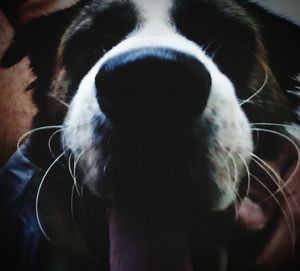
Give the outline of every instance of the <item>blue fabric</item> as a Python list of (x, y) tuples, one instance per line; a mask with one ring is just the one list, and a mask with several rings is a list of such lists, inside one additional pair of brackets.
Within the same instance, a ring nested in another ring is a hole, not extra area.
[(39, 169), (26, 158), (27, 146), (25, 145), (13, 155), (0, 171), (0, 202), (1, 222), (0, 243), (3, 259), (8, 265), (10, 270), (46, 270), (42, 267), (46, 264), (44, 255), (46, 255), (50, 245), (40, 230), (35, 213), (35, 202), (38, 186), (43, 172)]

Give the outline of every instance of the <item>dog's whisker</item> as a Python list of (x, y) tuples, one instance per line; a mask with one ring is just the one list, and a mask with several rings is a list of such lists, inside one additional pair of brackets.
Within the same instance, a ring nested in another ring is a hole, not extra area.
[(267, 73), (265, 65), (262, 62), (261, 64), (264, 70), (265, 75), (264, 80), (262, 84), (259, 88), (259, 89), (255, 91), (255, 93), (246, 99), (241, 102), (240, 104), (241, 108), (244, 104), (252, 102), (252, 101), (256, 96), (260, 94), (260, 93), (265, 87), (268, 81), (268, 73)]
[(57, 158), (56, 157), (53, 151), (51, 144), (52, 144), (52, 139), (53, 141), (54, 136), (61, 132), (62, 132), (63, 128), (61, 129), (60, 129), (52, 133), (53, 134), (49, 137), (48, 144), (48, 148), (53, 158)]
[(228, 182), (225, 182), (225, 185), (227, 190), (234, 200), (235, 209), (239, 208), (238, 207), (238, 204), (237, 199), (241, 200), (242, 198), (239, 194), (237, 190), (234, 190), (232, 186), (230, 186), (230, 183), (232, 183), (232, 179), (234, 183), (237, 183), (238, 179), (237, 174), (236, 162), (235, 161), (233, 162), (233, 157), (231, 157), (231, 159), (234, 164), (235, 162), (234, 175), (235, 176), (232, 176), (230, 168), (228, 164), (228, 159), (230, 156), (226, 155), (228, 156), (225, 158), (221, 158), (224, 162), (228, 176)]
[(74, 177), (76, 176), (76, 172), (79, 161), (81, 157), (84, 153), (86, 150), (85, 148), (84, 150), (83, 150), (79, 153), (77, 157), (74, 157), (73, 172)]
[(111, 161), (111, 157), (108, 157), (105, 162), (105, 164), (103, 168), (103, 174), (105, 175), (107, 173), (107, 169), (109, 164)]
[(102, 53), (105, 54), (106, 54), (107, 50), (108, 49), (106, 49), (102, 46), (101, 45)]
[(228, 178), (228, 183), (230, 183), (232, 179), (231, 172), (226, 158), (222, 157), (221, 158), (223, 161), (227, 172)]
[(68, 104), (64, 101), (60, 99), (51, 93), (47, 95), (52, 98), (66, 107), (69, 108), (69, 104)]
[(262, 122), (261, 122), (257, 123), (252, 123), (250, 124), (251, 128), (253, 125), (254, 127), (257, 126), (273, 126), (278, 127), (289, 128), (290, 126), (289, 124), (279, 123)]
[[(281, 193), (283, 190), (284, 182), (277, 172), (266, 162), (255, 154), (253, 152), (251, 155), (253, 159), (267, 174), (274, 182), (280, 191)], [(273, 192), (276, 193), (276, 192), (277, 191)]]
[(236, 161), (232, 153), (232, 152), (229, 151), (228, 154), (228, 156), (232, 162), (234, 171), (234, 178), (233, 180), (235, 185), (237, 184), (238, 180), (238, 171)]
[[(279, 132), (267, 129), (257, 128), (252, 128), (259, 131), (272, 133), (281, 137), (285, 139), (292, 144), (297, 154), (297, 159), (295, 167), (293, 171), (287, 180), (284, 182), (283, 183), (281, 187), (277, 187), (279, 188), (274, 192), (275, 194), (281, 192), (282, 189), (286, 189), (287, 191), (290, 195), (292, 201), (297, 209), (297, 211), (300, 215), (300, 205), (296, 199), (292, 196), (292, 193), (290, 193), (290, 189), (288, 187), (289, 183), (293, 180), (299, 169), (300, 165), (300, 151), (298, 146), (296, 142), (288, 136)], [(272, 126), (282, 126), (281, 124), (269, 124)], [(266, 125), (268, 124), (264, 123), (260, 125)], [(286, 127), (286, 125), (282, 125), (284, 126), (282, 127)]]
[(83, 246), (86, 248), (87, 248), (86, 244), (83, 241), (82, 237), (78, 228), (77, 225), (75, 218), (74, 211), (74, 196), (75, 198), (74, 193), (75, 189), (77, 190), (75, 182), (72, 186), (71, 192), (70, 203), (70, 208), (72, 220), (72, 223), (75, 230), (76, 234), (80, 241), (82, 241)]
[(44, 174), (40, 182), (37, 193), (36, 197), (35, 206), (35, 211), (38, 224), (39, 227), (42, 233), (48, 241), (52, 241), (51, 240), (44, 229), (40, 219), (39, 208), (39, 201), (42, 188), (46, 178), (50, 171), (55, 165), (65, 154), (65, 152), (63, 152), (53, 161)]
[[(253, 160), (271, 179), (277, 187), (277, 190), (271, 193), (269, 196), (262, 200), (263, 201), (261, 202), (266, 201), (272, 197), (272, 198), (276, 197), (276, 194), (280, 193), (283, 198), (288, 209), (293, 227), (295, 227), (295, 219), (293, 214), (293, 210), (290, 203), (288, 198), (284, 190), (283, 186), (279, 184), (284, 182), (283, 181), (279, 175), (277, 174), (275, 170), (264, 161), (260, 158), (254, 154), (252, 154), (253, 158)], [(294, 200), (293, 196), (291, 194), (291, 199)], [(278, 183), (275, 178), (275, 176), (278, 180)], [(287, 188), (286, 187), (287, 192), (289, 192)], [(271, 175), (273, 174), (274, 176)]]
[[(269, 78), (266, 66), (260, 59), (258, 59), (256, 54), (255, 54), (248, 48), (239, 44), (238, 44), (240, 48), (241, 48), (247, 52), (255, 57), (262, 67), (264, 72), (264, 79), (261, 86), (255, 92), (255, 93), (246, 99), (244, 100), (239, 100), (239, 104), (242, 108), (242, 106), (247, 103), (254, 104), (256, 103), (253, 100), (265, 87), (267, 85)], [(225, 42), (225, 38), (213, 54), (212, 57), (213, 60), (222, 47), (224, 42)]]
[(61, 136), (61, 144), (62, 150), (66, 153), (68, 153), (68, 149), (66, 143), (66, 141), (64, 133), (62, 133)]
[(72, 153), (71, 153), (68, 158), (68, 166), (69, 172), (72, 178), (74, 179), (74, 175), (72, 169), (72, 164), (71, 166), (72, 162), (71, 163), (73, 155)]
[(72, 171), (71, 161), (73, 156), (71, 153), (68, 158), (68, 166), (69, 172), (73, 180), (74, 184), (75, 187), (78, 195), (81, 196), (80, 193), (79, 184), (78, 184), (73, 172)]
[(251, 179), (250, 177), (251, 173), (250, 175), (250, 170), (248, 165), (247, 162), (243, 156), (238, 153), (237, 154), (241, 160), (245, 167), (247, 178), (247, 188), (246, 192), (245, 197), (249, 197), (248, 196), (250, 192)]
[[(284, 189), (290, 194), (291, 194), (289, 190), (285, 185), (284, 181), (282, 179), (273, 168), (260, 158), (254, 154), (252, 154), (253, 158), (252, 162), (253, 161), (270, 177), (273, 182), (277, 187), (277, 190), (272, 193), (275, 197), (279, 192), (284, 199), (291, 213), (292, 213), (292, 208), (289, 202), (286, 193), (285, 194)], [(297, 204), (297, 203), (292, 195), (290, 195), (291, 199)], [(266, 201), (270, 198), (268, 197), (263, 200)], [(278, 181), (275, 180), (277, 179)]]
[(300, 151), (298, 146), (296, 142), (288, 136), (284, 134), (273, 130), (262, 128), (253, 128), (251, 129), (257, 131), (262, 132), (271, 133), (281, 137), (291, 143), (295, 150), (297, 155), (297, 160), (295, 168), (287, 180), (284, 184), (284, 186), (287, 186), (290, 182), (294, 178), (298, 171), (300, 166)]
[[(287, 93), (292, 94), (292, 95), (297, 97), (298, 99), (300, 96), (299, 91), (300, 87), (298, 86), (296, 86), (296, 90), (297, 88), (296, 92), (295, 90), (285, 90)], [(294, 80), (298, 81), (297, 77), (295, 77)]]
[(75, 231), (75, 233), (78, 239), (86, 252), (95, 260), (99, 262), (99, 260), (97, 256), (92, 253), (82, 235), (77, 224), (75, 217), (74, 207), (75, 189), (77, 190), (75, 183), (74, 183), (71, 190), (70, 205), (70, 209), (72, 221), (73, 227)]
[[(83, 150), (79, 153), (77, 157), (74, 157), (73, 171), (74, 181), (77, 185), (78, 185), (76, 173), (78, 166), (79, 161), (81, 157), (84, 153), (87, 150), (85, 149)], [(78, 187), (78, 191), (77, 191), (79, 196), (82, 196), (83, 195), (84, 183), (83, 184), (82, 182), (81, 187)]]
[[(272, 179), (274, 183), (277, 187), (277, 190), (272, 193), (275, 195), (278, 193), (282, 193), (281, 194), (287, 202), (288, 201), (287, 197), (284, 192), (285, 189), (298, 208), (299, 209), (299, 204), (297, 202), (292, 195), (289, 188), (286, 186), (286, 182), (283, 181), (283, 180), (277, 173), (273, 168), (264, 161), (257, 156), (252, 160), (258, 165), (258, 166), (266, 172), (268, 176)], [(275, 178), (277, 178), (278, 182), (277, 182)], [(299, 214), (300, 214), (300, 210), (299, 210)], [(273, 174), (274, 176), (271, 175)], [(269, 198), (265, 199), (266, 200)]]
[(285, 211), (280, 202), (276, 197), (276, 196), (261, 180), (260, 181), (258, 177), (251, 173), (251, 177), (269, 193), (272, 198), (278, 206), (283, 216), (286, 223), (291, 240), (293, 246), (295, 249), (296, 235), (295, 221), (294, 218), (293, 213), (291, 213), (289, 209), (290, 217), (289, 216), (287, 212)]
[(226, 39), (224, 38), (220, 43), (218, 47), (216, 49), (211, 55), (212, 60), (214, 60), (216, 56), (222, 48), (224, 44)]
[[(286, 184), (284, 182), (277, 172), (268, 164), (263, 160), (256, 155), (254, 154), (252, 154), (253, 159), (251, 160), (253, 161), (270, 177), (273, 182), (277, 187), (277, 190), (273, 192), (274, 197), (277, 193), (282, 193), (280, 194), (284, 197), (285, 201), (288, 201), (287, 197), (284, 191), (285, 188), (288, 191), (287, 187), (283, 186)], [(268, 200), (268, 198), (267, 198), (263, 200)]]
[[(229, 155), (229, 156), (232, 161), (234, 168), (234, 187), (238, 187), (239, 178), (238, 173), (238, 169), (236, 159), (233, 155), (231, 151)], [(242, 195), (241, 197), (238, 190), (234, 191), (234, 192), (237, 196), (237, 198), (241, 201), (242, 199)], [(246, 162), (244, 158), (243, 160), (245, 161), (242, 161), (244, 165), (245, 162), (246, 171), (247, 169), (247, 174), (249, 174), (248, 172), (249, 170)], [(238, 154), (241, 159), (242, 157), (238, 152), (237, 154), (237, 156)], [(238, 202), (236, 202), (236, 206), (238, 206)], [(248, 182), (249, 184), (250, 186), (250, 182)], [(247, 178), (250, 179), (250, 177)]]
[[(227, 151), (227, 155), (228, 156), (224, 157), (221, 155), (219, 155), (220, 159), (222, 160), (224, 165), (226, 169), (228, 180), (227, 178), (227, 183), (225, 180), (223, 183), (225, 186), (226, 191), (227, 191), (230, 196), (234, 201), (235, 208), (237, 208), (238, 202), (237, 204), (236, 198), (241, 199), (240, 195), (239, 194), (231, 183), (236, 184), (238, 180), (238, 174), (237, 169), (236, 162), (230, 151)], [(234, 169), (233, 176), (229, 165), (228, 158), (232, 162)], [(219, 143), (218, 141), (218, 143), (220, 148), (221, 148), (225, 151), (226, 151)]]
[(64, 125), (55, 125), (51, 126), (43, 126), (32, 129), (24, 133), (19, 139), (17, 143), (17, 150), (23, 157), (23, 155), (20, 149), (21, 148), (21, 144), (31, 135), (37, 132), (46, 130), (63, 129), (64, 127)]
[[(232, 185), (230, 187), (230, 182), (231, 184), (233, 179), (234, 188), (235, 187), (236, 187), (239, 180), (238, 175), (238, 169), (235, 158), (234, 157), (232, 151), (225, 149), (219, 141), (217, 139), (218, 146), (226, 153), (227, 153), (226, 157), (221, 157), (221, 158), (223, 161), (226, 168), (226, 170), (228, 173), (229, 181), (227, 185), (227, 189), (229, 193), (230, 194), (231, 194), (234, 199), (236, 199), (235, 195), (240, 199), (242, 198), (239, 194), (237, 190), (234, 189)], [(228, 160), (229, 158), (232, 163), (234, 172), (233, 171), (234, 176), (232, 176), (230, 168), (228, 162)], [(237, 141), (233, 143), (233, 147), (237, 145)], [(237, 206), (236, 200), (235, 203)]]
[(217, 38), (216, 36), (215, 38), (214, 38), (208, 42), (203, 46), (203, 51), (207, 54), (209, 55), (209, 52), (208, 52), (213, 43), (216, 42)]

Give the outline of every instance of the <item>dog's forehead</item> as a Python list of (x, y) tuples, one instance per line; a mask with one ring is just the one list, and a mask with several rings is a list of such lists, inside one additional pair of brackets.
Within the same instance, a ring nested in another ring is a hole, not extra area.
[[(134, 21), (136, 30), (145, 29), (157, 31), (168, 29), (177, 29), (179, 20), (183, 21), (194, 22), (189, 26), (192, 28), (199, 27), (199, 24), (212, 24), (217, 26), (218, 22), (221, 26), (225, 21), (231, 21), (237, 24), (242, 24), (246, 25), (250, 28), (254, 28), (250, 18), (241, 6), (238, 1), (226, 0), (150, 0), (92, 0), (86, 7), (71, 27), (74, 30), (82, 28), (89, 28), (91, 24), (97, 24), (97, 18), (104, 16), (111, 19), (101, 21), (102, 26), (107, 24), (109, 29), (116, 24), (114, 20), (119, 22)], [(208, 27), (206, 31), (210, 31)]]
[(167, 16), (167, 15), (174, 4), (176, 0), (154, 0), (150, 1), (146, 0), (131, 0), (134, 5), (140, 10), (142, 15), (147, 18), (151, 18), (156, 17), (156, 18), (163, 17)]
[[(100, 1), (96, 0), (93, 0), (92, 3), (93, 6), (104, 7), (102, 8), (108, 7), (111, 5), (120, 4), (124, 6), (129, 5), (133, 7), (137, 10), (142, 14), (145, 15), (152, 12), (153, 15), (155, 10), (157, 15), (162, 13), (163, 11), (167, 11), (179, 2), (178, 0), (150, 0), (152, 1), (146, 0), (104, 0)], [(199, 2), (203, 0), (197, 0)]]
[(96, 1), (92, 2), (102, 10), (102, 7), (107, 8), (113, 5), (117, 4), (123, 7), (124, 9), (129, 7), (136, 11), (138, 17), (145, 22), (146, 21), (158, 19), (163, 20), (166, 22), (171, 22), (174, 18), (171, 14), (178, 9), (182, 9), (183, 7), (190, 6), (193, 8), (200, 9), (207, 7), (214, 8), (226, 13), (229, 11), (231, 13), (235, 13), (239, 10), (235, 9), (237, 2), (229, 0), (187, 0), (105, 0), (99, 1), (95, 0)]

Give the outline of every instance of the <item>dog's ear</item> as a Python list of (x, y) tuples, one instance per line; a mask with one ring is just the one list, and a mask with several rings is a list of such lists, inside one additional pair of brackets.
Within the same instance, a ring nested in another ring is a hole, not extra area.
[(24, 56), (29, 56), (34, 72), (40, 71), (40, 68), (45, 69), (53, 64), (55, 57), (55, 53), (61, 37), (67, 27), (79, 10), (83, 3), (80, 3), (72, 7), (52, 13), (49, 15), (34, 19), (28, 23), (25, 24), (16, 29), (15, 36), (11, 44), (4, 54), (1, 60), (1, 67), (7, 68), (19, 62)]
[(248, 3), (246, 8), (256, 20), (261, 31), (263, 42), (265, 46), (271, 68), (282, 90), (296, 90), (295, 87), (297, 83), (295, 79), (300, 72), (300, 56), (299, 52), (300, 44), (300, 27), (291, 21), (283, 17), (274, 14), (268, 10), (252, 3)]

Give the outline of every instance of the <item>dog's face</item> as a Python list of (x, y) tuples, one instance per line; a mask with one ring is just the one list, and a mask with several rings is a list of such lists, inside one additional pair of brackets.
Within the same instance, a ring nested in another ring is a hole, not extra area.
[[(51, 70), (38, 62), (36, 53), (31, 53), (34, 69), (46, 83), (40, 81), (49, 88), (48, 95), (60, 101), (56, 105), (51, 99), (41, 110), (40, 118), (61, 119), (62, 129), (61, 144), (67, 155), (73, 159), (82, 175), (82, 185), (86, 185), (101, 197), (108, 197), (111, 204), (110, 229), (112, 242), (111, 251), (115, 258), (128, 264), (127, 260), (119, 256), (119, 248), (130, 250), (131, 236), (134, 244), (147, 242), (141, 237), (132, 237), (130, 229), (122, 238), (120, 228), (130, 227), (135, 223), (119, 221), (122, 216), (135, 219), (139, 215), (142, 221), (135, 225), (151, 224), (148, 228), (158, 226), (149, 222), (158, 218), (166, 228), (176, 224), (174, 232), (165, 241), (176, 240), (180, 242), (186, 242), (186, 227), (182, 221), (187, 217), (205, 212), (225, 210), (236, 201), (241, 181), (249, 177), (249, 166), (253, 155), (259, 155), (263, 158), (275, 157), (280, 149), (278, 138), (271, 138), (267, 133), (259, 135), (253, 124), (288, 123), (294, 120), (293, 110), (270, 66), (257, 21), (241, 6), (234, 1), (166, 0), (104, 0), (89, 2), (72, 15), (70, 20), (55, 37), (58, 42), (52, 48)], [(179, 258), (183, 261), (181, 270), (192, 270), (189, 263), (190, 252), (183, 252)], [(174, 255), (182, 250), (188, 251), (189, 244), (179, 245), (174, 242)], [(143, 259), (145, 252), (138, 253), (136, 251), (129, 256)], [(272, 150), (268, 149), (275, 141), (277, 146)], [(164, 212), (168, 213), (169, 223), (165, 217)], [(191, 212), (191, 205), (196, 210)], [(154, 254), (159, 250), (153, 248)], [(63, 21), (64, 13), (59, 20)]]
[[(105, 176), (104, 169), (123, 172), (119, 177), (123, 179), (136, 178), (140, 180), (145, 178), (174, 179), (177, 174), (187, 182), (191, 181), (199, 186), (200, 199), (210, 192), (208, 209), (225, 209), (234, 201), (240, 180), (244, 176), (254, 147), (251, 129), (251, 122), (276, 122), (281, 114), (289, 111), (284, 106), (286, 102), (276, 82), (267, 66), (257, 27), (254, 22), (243, 9), (230, 1), (144, 1), (101, 1), (87, 6), (65, 32), (58, 50), (59, 69), (54, 75), (53, 91), (55, 95), (63, 90), (62, 99), (71, 101), (64, 123), (63, 140), (66, 148), (72, 152), (75, 157), (80, 157), (79, 163), (88, 185), (95, 190)], [(270, 103), (275, 104), (263, 118), (256, 119), (253, 112), (244, 113), (250, 103), (257, 103), (262, 107)], [(263, 88), (269, 88), (269, 101), (263, 101), (259, 92)], [(152, 176), (156, 170), (164, 173)], [(280, 99), (280, 108), (275, 107)], [(167, 172), (169, 166), (172, 172)]]
[[(135, 178), (143, 183), (143, 179), (160, 178), (159, 182), (178, 182), (177, 174), (187, 182), (193, 182), (201, 187), (199, 193), (212, 193), (210, 207), (216, 209), (225, 209), (235, 199), (237, 186), (245, 172), (245, 165), (250, 159), (253, 148), (250, 124), (241, 105), (244, 98), (250, 97), (260, 86), (250, 85), (250, 74), (257, 68), (262, 74), (257, 83), (263, 85), (264, 71), (261, 63), (257, 63), (255, 31), (251, 20), (242, 22), (237, 19), (243, 11), (238, 9), (229, 14), (221, 10), (218, 3), (208, 3), (196, 1), (187, 3), (167, 0), (154, 2), (144, 1), (104, 1), (93, 6), (88, 6), (66, 31), (59, 49), (62, 68), (55, 79), (54, 89), (62, 83), (67, 85), (67, 95), (71, 95), (70, 104), (64, 123), (63, 139), (65, 146), (76, 157), (80, 156), (80, 165), (88, 185), (96, 187), (103, 178), (105, 165), (117, 172), (124, 172), (118, 177), (125, 180)], [(222, 23), (226, 33), (224, 37), (205, 29), (205, 21), (201, 22), (203, 10)], [(245, 57), (236, 64), (232, 55), (226, 59), (227, 49)], [(242, 32), (244, 39), (233, 40), (236, 33), (231, 37), (232, 26)], [(214, 38), (218, 40), (219, 49), (225, 56), (218, 61), (218, 48), (209, 48), (214, 46)], [(200, 34), (192, 32), (196, 22), (201, 28)], [(242, 67), (231, 72), (232, 66)], [(228, 8), (232, 8), (232, 4), (228, 3)], [(225, 44), (229, 38), (230, 45)]]

